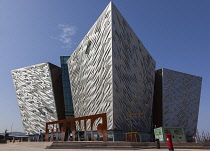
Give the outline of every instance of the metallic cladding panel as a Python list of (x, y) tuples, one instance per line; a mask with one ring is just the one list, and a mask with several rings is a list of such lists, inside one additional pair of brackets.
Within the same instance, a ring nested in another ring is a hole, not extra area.
[[(130, 130), (130, 122), (128, 119), (130, 112), (136, 113), (132, 117), (134, 129), (138, 131), (149, 132), (151, 131), (152, 104), (155, 73), (155, 62), (145, 48), (141, 42), (132, 30), (114, 5), (113, 5), (111, 1), (104, 11), (76, 49), (68, 61), (68, 65), (71, 85), (75, 117), (79, 117), (84, 116), (102, 113), (107, 113), (108, 123), (108, 130)], [(138, 115), (143, 112), (145, 114)]]
[(132, 130), (140, 132), (144, 132), (148, 133), (151, 132), (152, 120), (152, 112), (153, 96), (155, 76), (155, 68), (156, 64), (154, 60), (143, 45), (139, 38), (138, 38), (129, 25), (115, 6), (113, 4), (112, 11), (112, 51), (113, 55), (112, 59), (113, 73), (113, 99), (114, 121), (114, 125), (116, 130)]
[(73, 53), (68, 61), (68, 67), (70, 79), (75, 118), (85, 116), (98, 114), (103, 113), (107, 113), (108, 129), (113, 129), (113, 94), (112, 90), (113, 86), (112, 69), (112, 47), (111, 12), (111, 5), (108, 5), (84, 38)]
[(162, 101), (163, 127), (183, 127), (186, 135), (188, 136), (192, 136), (196, 134), (197, 123), (198, 119), (199, 106), (201, 89), (202, 79), (201, 77), (196, 76), (179, 72), (167, 69), (162, 69)]
[(15, 88), (19, 106), (23, 124), (24, 130), (27, 135), (31, 135), (36, 134), (41, 130), (45, 133), (45, 128), (46, 122), (54, 121), (58, 120), (57, 115), (55, 103), (54, 93), (53, 91), (52, 80), (50, 71), (50, 67), (49, 63), (43, 63), (41, 64), (35, 65), (19, 69), (13, 70), (12, 73), (13, 80)]

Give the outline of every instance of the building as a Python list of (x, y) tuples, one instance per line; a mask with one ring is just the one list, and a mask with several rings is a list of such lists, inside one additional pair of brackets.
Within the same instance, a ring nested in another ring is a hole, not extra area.
[[(156, 62), (152, 57), (113, 3), (110, 2), (83, 39), (71, 56), (60, 56), (61, 68), (49, 63), (44, 63), (23, 68), (12, 71), (12, 75), (24, 128), (27, 135), (32, 135), (36, 134), (41, 130), (45, 133), (45, 123), (65, 119), (75, 118), (103, 113), (107, 114), (108, 130), (109, 140), (124, 140), (125, 134), (129, 131), (141, 133), (141, 140), (149, 140), (147, 136), (152, 133), (154, 128), (161, 129), (162, 135), (166, 134), (165, 130), (173, 129), (174, 132), (183, 128), (188, 141), (195, 135), (197, 126), (200, 97), (202, 77), (199, 77), (167, 69), (162, 69), (155, 71)], [(79, 124), (77, 120), (76, 127), (77, 131), (83, 131), (84, 122)], [(93, 125), (95, 131), (100, 119), (99, 119)], [(67, 128), (70, 133), (70, 123), (67, 123)], [(184, 139), (177, 135), (178, 140)], [(91, 120), (87, 120), (88, 126)], [(89, 126), (86, 131), (90, 130)]]
[(67, 60), (68, 60), (70, 56), (60, 56), (61, 67), (62, 73), (62, 77), (63, 93), (64, 99), (65, 115), (66, 119), (74, 118), (74, 113), (72, 101), (71, 89), (70, 84), (69, 75), (68, 71)]
[(152, 129), (152, 109), (155, 74), (155, 67), (156, 63), (129, 25), (112, 2), (111, 1), (81, 42), (68, 60), (68, 68), (70, 77), (72, 96), (74, 107), (74, 113), (75, 117), (79, 117), (103, 113), (107, 113), (108, 125), (108, 130), (116, 132), (135, 131), (146, 133), (150, 133)]
[(193, 137), (196, 133), (198, 117), (200, 99), (201, 89), (202, 78), (200, 77), (175, 71), (163, 68), (156, 71), (155, 86), (154, 100), (153, 117), (153, 121), (154, 127), (183, 127), (185, 133), (188, 140)]
[(18, 102), (22, 119), (24, 130), (26, 135), (32, 135), (37, 134), (41, 129), (44, 133), (45, 131), (46, 122), (54, 121), (58, 120), (65, 119), (64, 109), (62, 85), (61, 74), (61, 69), (58, 67), (50, 63), (42, 63), (36, 65), (14, 70), (12, 71), (12, 75), (16, 92)]

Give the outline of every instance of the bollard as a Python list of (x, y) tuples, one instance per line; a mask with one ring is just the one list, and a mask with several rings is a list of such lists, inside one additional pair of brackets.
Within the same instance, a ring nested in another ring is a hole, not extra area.
[(160, 149), (160, 144), (159, 139), (155, 139), (156, 143), (156, 149)]
[(174, 151), (172, 140), (171, 134), (168, 134), (166, 135), (168, 146), (169, 151)]

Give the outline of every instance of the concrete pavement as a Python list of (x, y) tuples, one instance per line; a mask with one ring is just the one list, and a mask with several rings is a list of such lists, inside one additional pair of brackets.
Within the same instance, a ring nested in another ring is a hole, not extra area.
[[(45, 149), (45, 147), (51, 145), (51, 142), (16, 142), (14, 143), (0, 144), (0, 151), (50, 151), (48, 150), (55, 151), (97, 151), (106, 151), (108, 150), (100, 149)], [(173, 151), (210, 151), (210, 150), (202, 149), (176, 149)], [(134, 150), (145, 151), (168, 151), (168, 149), (136, 149)], [(124, 151), (135, 151), (133, 150), (121, 150)], [(122, 151), (120, 150), (112, 150), (115, 151)]]

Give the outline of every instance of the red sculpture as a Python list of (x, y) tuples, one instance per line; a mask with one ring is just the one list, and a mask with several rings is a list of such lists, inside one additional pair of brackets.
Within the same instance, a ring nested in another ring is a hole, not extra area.
[[(103, 141), (108, 141), (107, 128), (107, 120), (106, 113), (102, 113), (102, 114), (93, 115), (81, 117), (75, 118), (70, 119), (62, 120), (51, 122), (46, 123), (46, 128), (45, 141), (49, 141), (49, 125), (50, 126), (52, 127), (51, 132), (51, 137), (50, 137), (52, 140), (54, 135), (54, 131), (55, 129), (56, 136), (55, 140), (58, 141), (59, 127), (60, 127), (61, 135), (61, 141), (64, 141), (65, 137), (67, 123), (70, 123), (71, 128), (72, 136), (73, 141), (75, 141), (75, 126), (76, 128), (75, 122), (78, 121), (78, 125), (80, 128), (81, 124), (81, 121), (84, 120), (84, 140), (87, 140), (86, 136), (87, 126), (87, 120), (91, 119), (90, 129), (91, 127), (91, 141), (96, 141), (96, 140), (93, 135), (93, 127), (94, 123), (98, 118), (102, 118), (102, 123), (98, 124), (97, 127), (97, 131), (99, 135), (99, 136), (103, 136)], [(53, 126), (57, 125), (56, 126), (56, 127)], [(58, 126), (59, 124), (60, 126)]]

